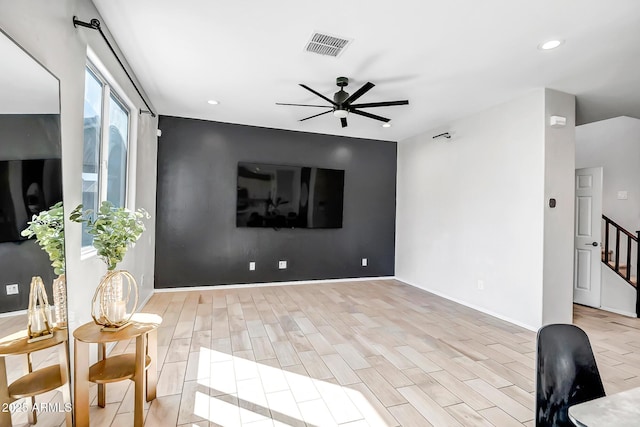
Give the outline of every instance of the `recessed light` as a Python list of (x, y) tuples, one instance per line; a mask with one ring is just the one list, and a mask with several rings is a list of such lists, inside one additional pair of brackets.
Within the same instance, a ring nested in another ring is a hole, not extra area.
[(392, 127), (391, 123), (387, 122), (386, 122), (383, 124), (382, 125), (383, 128), (388, 128)]
[(219, 101), (215, 100), (208, 100), (208, 102), (207, 100), (208, 104), (213, 105), (218, 105), (219, 103)]
[(564, 43), (564, 41), (562, 40), (550, 40), (540, 44), (538, 47), (541, 50), (549, 50), (554, 49), (558, 47)]

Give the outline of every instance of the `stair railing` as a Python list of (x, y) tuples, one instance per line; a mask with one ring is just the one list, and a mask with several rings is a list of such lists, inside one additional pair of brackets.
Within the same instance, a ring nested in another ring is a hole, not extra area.
[[(636, 315), (640, 318), (640, 286), (638, 286), (638, 280), (640, 280), (640, 251), (637, 244), (640, 240), (640, 231), (636, 231), (636, 235), (628, 231), (606, 216), (602, 216), (605, 227), (604, 250), (604, 255), (602, 260), (605, 264), (636, 289)], [(624, 274), (621, 270), (620, 257), (621, 235), (626, 236), (626, 268)], [(614, 255), (613, 266), (610, 262), (610, 253), (611, 249), (610, 240), (610, 229), (612, 226), (615, 230)], [(632, 264), (631, 260), (634, 246), (636, 255), (635, 264), (635, 284), (632, 280), (631, 269)]]

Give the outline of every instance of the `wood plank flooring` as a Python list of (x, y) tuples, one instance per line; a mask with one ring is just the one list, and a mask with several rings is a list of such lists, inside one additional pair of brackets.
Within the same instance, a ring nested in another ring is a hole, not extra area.
[[(533, 426), (535, 379), (535, 333), (513, 325), (394, 280), (389, 280), (180, 292), (155, 294), (142, 311), (156, 313), (164, 319), (158, 335), (159, 371), (158, 398), (146, 407), (146, 426), (332, 426)], [(575, 322), (590, 336), (607, 394), (640, 386), (640, 320), (575, 305)], [(124, 382), (107, 386), (107, 408), (96, 407), (94, 386), (92, 392), (91, 427), (130, 426), (133, 419), (132, 384)], [(133, 342), (120, 342), (111, 353), (134, 352)]]

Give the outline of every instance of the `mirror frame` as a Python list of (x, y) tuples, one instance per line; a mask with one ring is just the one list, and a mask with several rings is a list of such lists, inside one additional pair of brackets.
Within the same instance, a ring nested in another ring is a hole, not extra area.
[[(57, 85), (57, 101), (58, 121), (57, 125), (58, 139), (60, 146), (60, 157), (61, 165), (60, 170), (61, 192), (64, 210), (65, 223), (68, 212), (68, 208), (64, 207), (65, 193), (64, 172), (64, 148), (62, 143), (61, 114), (62, 116), (61, 103), (61, 82), (59, 78), (40, 61), (12, 37), (6, 33), (4, 29), (0, 28), (0, 37), (5, 37), (33, 61), (40, 66), (42, 70), (49, 74), (55, 81)], [(69, 329), (61, 329), (67, 333), (67, 338), (65, 347), (67, 366), (67, 376), (68, 380), (66, 386), (68, 395), (72, 396), (72, 375), (71, 377), (70, 338)], [(68, 276), (67, 265), (68, 267), (68, 247), (65, 235), (65, 246), (64, 250), (65, 266), (65, 275)], [(38, 422), (44, 417), (53, 416), (57, 416), (60, 412), (38, 412)], [(23, 315), (23, 309), (17, 311), (2, 313), (0, 315), (1, 318), (11, 317), (11, 313), (16, 313), (16, 317)], [(65, 300), (68, 301), (68, 290), (65, 285)], [(23, 330), (27, 328), (27, 316), (24, 317), (25, 321)], [(31, 369), (31, 357), (28, 355), (29, 365), (29, 369)], [(55, 354), (55, 347), (51, 347), (50, 351)], [(53, 295), (51, 295), (50, 303), (53, 304)], [(51, 284), (49, 283), (46, 288), (50, 289)], [(60, 421), (64, 426), (64, 418)], [(67, 320), (69, 314), (67, 305)], [(5, 375), (1, 371), (0, 375)], [(47, 210), (50, 206), (45, 207)], [(24, 268), (28, 268), (27, 264)]]

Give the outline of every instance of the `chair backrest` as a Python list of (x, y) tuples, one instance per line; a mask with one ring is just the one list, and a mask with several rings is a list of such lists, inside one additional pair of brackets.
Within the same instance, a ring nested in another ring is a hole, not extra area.
[(568, 416), (569, 406), (604, 396), (605, 392), (592, 350), (587, 335), (577, 326), (566, 324), (553, 324), (542, 327), (538, 332), (537, 339), (536, 399), (536, 427), (574, 427)]

